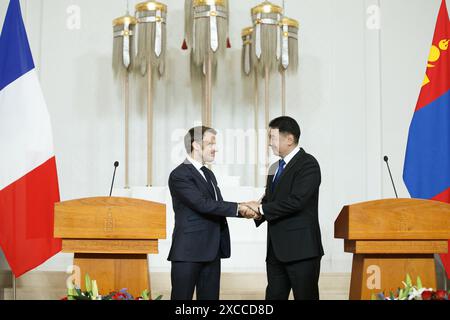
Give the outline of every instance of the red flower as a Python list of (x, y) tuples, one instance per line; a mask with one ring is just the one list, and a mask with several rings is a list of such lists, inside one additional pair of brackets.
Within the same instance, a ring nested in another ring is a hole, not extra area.
[(445, 300), (447, 295), (446, 291), (442, 290), (437, 290), (439, 291), (436, 291), (435, 295), (435, 299), (438, 300)]
[(113, 300), (124, 300), (126, 299), (126, 295), (122, 293), (118, 292), (120, 293), (117, 293), (113, 296), (112, 297)]
[(425, 291), (423, 292), (422, 293), (422, 299), (425, 300), (431, 300), (433, 293), (432, 291)]

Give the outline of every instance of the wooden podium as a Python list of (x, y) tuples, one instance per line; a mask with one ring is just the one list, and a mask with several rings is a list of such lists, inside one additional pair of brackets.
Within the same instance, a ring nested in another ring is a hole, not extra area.
[(125, 288), (136, 298), (146, 289), (151, 290), (147, 254), (158, 254), (158, 239), (166, 239), (166, 210), (165, 205), (137, 199), (112, 197), (100, 197), (68, 201), (55, 204), (55, 219), (54, 236), (62, 239), (62, 251), (68, 253), (75, 253), (74, 260), (74, 266), (79, 267), (82, 291), (84, 290), (85, 274), (89, 274), (92, 280), (96, 280), (101, 294), (105, 295), (113, 291)]
[(409, 273), (414, 282), (419, 275), (425, 287), (436, 288), (436, 281), (435, 264), (433, 254), (442, 253), (447, 253), (450, 236), (450, 205), (445, 203), (427, 200), (409, 199), (390, 199), (362, 203), (346, 206), (342, 210), (335, 223), (335, 237), (344, 239), (345, 252), (353, 253), (353, 261), (350, 294), (350, 300), (371, 299), (372, 293), (395, 291), (399, 288), (403, 288), (402, 282)]

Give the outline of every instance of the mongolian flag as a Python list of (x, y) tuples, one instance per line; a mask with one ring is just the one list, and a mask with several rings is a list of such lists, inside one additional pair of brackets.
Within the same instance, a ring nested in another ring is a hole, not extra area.
[[(450, 50), (449, 46), (450, 36), (450, 23), (445, 0), (443, 0), (439, 12), (425, 77), (410, 128), (404, 166), (403, 178), (411, 197), (416, 198), (428, 199), (450, 203)], [(450, 277), (450, 254), (443, 254), (441, 257), (448, 276)]]

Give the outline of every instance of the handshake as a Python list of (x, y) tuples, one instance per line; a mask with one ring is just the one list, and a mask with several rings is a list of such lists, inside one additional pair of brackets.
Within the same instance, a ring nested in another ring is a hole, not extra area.
[(239, 214), (245, 218), (250, 219), (260, 220), (262, 217), (261, 212), (260, 214), (259, 209), (260, 203), (256, 201), (250, 201), (252, 202), (239, 203), (238, 208)]

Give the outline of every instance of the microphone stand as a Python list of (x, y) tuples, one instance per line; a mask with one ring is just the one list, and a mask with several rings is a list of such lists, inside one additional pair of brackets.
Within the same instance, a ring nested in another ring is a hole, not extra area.
[(388, 157), (386, 155), (384, 158), (385, 163), (386, 161), (387, 166), (391, 181), (396, 197), (398, 200), (398, 195), (396, 190), (395, 183), (394, 183), (390, 168), (388, 161)]
[(114, 182), (115, 178), (116, 170), (119, 165), (119, 162), (116, 161), (114, 164), (114, 170), (112, 182), (109, 196), (111, 197), (113, 189)]

